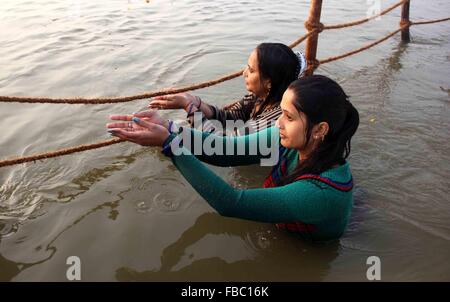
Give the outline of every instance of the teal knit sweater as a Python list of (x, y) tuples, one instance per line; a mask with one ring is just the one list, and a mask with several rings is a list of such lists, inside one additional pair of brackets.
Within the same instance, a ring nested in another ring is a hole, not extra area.
[[(307, 226), (306, 231), (299, 233), (304, 237), (314, 240), (327, 240), (339, 238), (343, 233), (347, 225), (353, 204), (352, 189), (345, 191), (339, 189), (322, 181), (313, 179), (302, 179), (283, 186), (267, 188), (245, 189), (235, 189), (218, 176), (200, 161), (219, 166), (235, 166), (257, 164), (263, 156), (259, 149), (256, 155), (225, 155), (234, 153), (226, 149), (243, 143), (248, 151), (250, 144), (269, 143), (268, 147), (275, 142), (279, 143), (279, 135), (278, 128), (273, 127), (247, 136), (233, 137), (221, 137), (187, 128), (183, 128), (183, 133), (178, 135), (185, 138), (190, 135), (193, 142), (198, 141), (203, 142), (207, 139), (222, 140), (223, 149), (221, 155), (192, 155), (191, 151), (196, 149), (190, 146), (187, 150), (186, 144), (178, 149), (184, 153), (180, 155), (174, 155), (170, 152), (174, 164), (185, 178), (202, 197), (216, 210), (223, 216), (233, 217), (269, 223), (301, 223)], [(325, 171), (320, 176), (332, 184), (340, 184), (351, 183), (352, 178), (348, 162), (340, 166)], [(280, 161), (285, 161), (288, 174), (292, 172), (298, 163), (299, 151), (286, 149), (280, 156)], [(172, 133), (164, 144), (166, 150), (177, 135)], [(280, 165), (276, 165), (275, 169), (280, 169)]]

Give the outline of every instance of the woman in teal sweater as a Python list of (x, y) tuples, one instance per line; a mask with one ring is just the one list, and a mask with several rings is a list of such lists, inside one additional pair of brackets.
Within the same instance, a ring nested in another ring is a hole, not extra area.
[[(134, 115), (112, 115), (111, 119), (133, 122), (117, 122), (108, 124), (109, 132), (114, 136), (145, 146), (162, 146), (164, 154), (172, 158), (173, 163), (199, 194), (221, 215), (277, 224), (279, 228), (298, 233), (303, 237), (316, 241), (335, 239), (342, 235), (348, 222), (353, 202), (352, 193), (353, 183), (347, 159), (350, 152), (350, 141), (357, 129), (359, 122), (359, 115), (340, 86), (334, 81), (324, 76), (314, 75), (294, 81), (284, 93), (281, 104), (282, 114), (277, 122), (277, 126), (247, 136), (237, 137), (222, 137), (188, 128), (181, 128), (177, 133), (169, 132), (172, 123), (163, 120), (153, 111), (142, 112)], [(273, 158), (278, 151), (277, 161), (261, 189), (234, 189), (201, 162), (222, 166), (232, 166), (256, 164), (262, 159)], [(206, 147), (208, 141), (216, 152), (212, 154)], [(253, 146), (257, 146), (255, 152), (251, 152)], [(271, 149), (270, 155), (264, 150)], [(244, 150), (236, 146), (245, 146)]]

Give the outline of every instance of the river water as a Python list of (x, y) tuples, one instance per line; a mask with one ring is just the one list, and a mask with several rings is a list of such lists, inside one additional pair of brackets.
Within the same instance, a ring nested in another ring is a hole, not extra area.
[[(348, 230), (338, 242), (322, 245), (311, 245), (275, 229), (272, 225), (221, 217), (197, 194), (159, 150), (126, 143), (72, 155), (0, 169), (0, 280), (25, 281), (66, 281), (67, 257), (76, 256), (81, 260), (81, 276), (84, 281), (172, 280), (367, 281), (368, 256), (378, 256), (381, 261), (381, 278), (385, 281), (450, 281), (450, 22), (412, 27), (412, 43), (401, 44), (399, 35), (376, 47), (347, 59), (321, 66), (316, 73), (328, 75), (341, 83), (360, 113), (361, 124), (353, 143), (350, 161), (355, 181), (355, 204)], [(123, 96), (200, 82), (243, 68), (252, 49), (261, 42), (290, 43), (306, 32), (303, 25), (308, 15), (309, 0), (270, 1), (266, 0), (207, 1), (155, 0), (148, 1), (104, 0), (95, 1), (1, 0), (0, 14), (0, 95), (67, 97)], [(148, 102), (142, 100), (129, 103), (103, 105), (0, 104), (0, 158), (25, 155), (108, 139), (104, 126), (110, 113), (131, 113)], [(323, 32), (320, 36), (318, 58), (325, 58), (359, 47), (388, 33), (398, 26), (400, 10), (396, 9), (388, 15), (356, 28)], [(365, 0), (329, 0), (324, 3), (322, 21), (327, 25), (365, 17), (372, 4)], [(242, 188), (260, 186), (269, 170), (260, 167), (212, 168), (233, 185)], [(210, 103), (225, 104), (246, 94), (242, 77), (223, 84), (194, 92)], [(449, 17), (450, 3), (446, 0), (414, 0), (411, 5), (411, 20), (419, 20)], [(182, 112), (166, 111), (163, 116), (182, 119)], [(383, 9), (396, 1), (379, 1)], [(304, 43), (295, 49), (304, 49)]]

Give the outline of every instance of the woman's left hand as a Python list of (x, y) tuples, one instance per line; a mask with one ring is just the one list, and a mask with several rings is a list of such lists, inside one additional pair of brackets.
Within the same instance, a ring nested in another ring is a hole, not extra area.
[[(132, 120), (132, 127), (130, 127), (130, 123), (114, 123), (114, 128), (107, 130), (112, 135), (126, 140), (143, 146), (162, 146), (165, 141), (169, 136), (169, 132), (164, 126), (157, 124), (141, 119), (135, 117)], [(110, 123), (108, 128), (112, 128)]]

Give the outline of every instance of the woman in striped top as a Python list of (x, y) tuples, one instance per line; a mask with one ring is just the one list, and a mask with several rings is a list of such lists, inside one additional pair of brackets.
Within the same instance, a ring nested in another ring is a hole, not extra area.
[[(224, 128), (227, 120), (244, 122), (246, 126), (233, 128), (232, 134), (243, 135), (259, 131), (272, 126), (281, 114), (280, 102), (283, 94), (291, 82), (303, 75), (307, 65), (304, 55), (300, 52), (295, 53), (286, 45), (279, 43), (261, 43), (250, 55), (247, 66), (243, 72), (246, 88), (249, 93), (240, 100), (222, 108), (205, 103), (197, 96), (185, 93), (155, 97), (150, 103), (148, 107), (152, 109), (185, 109), (189, 123), (194, 124), (193, 116), (197, 112), (202, 113), (202, 130), (209, 132), (216, 130), (215, 124), (220, 123)], [(219, 121), (214, 124), (212, 120)]]

